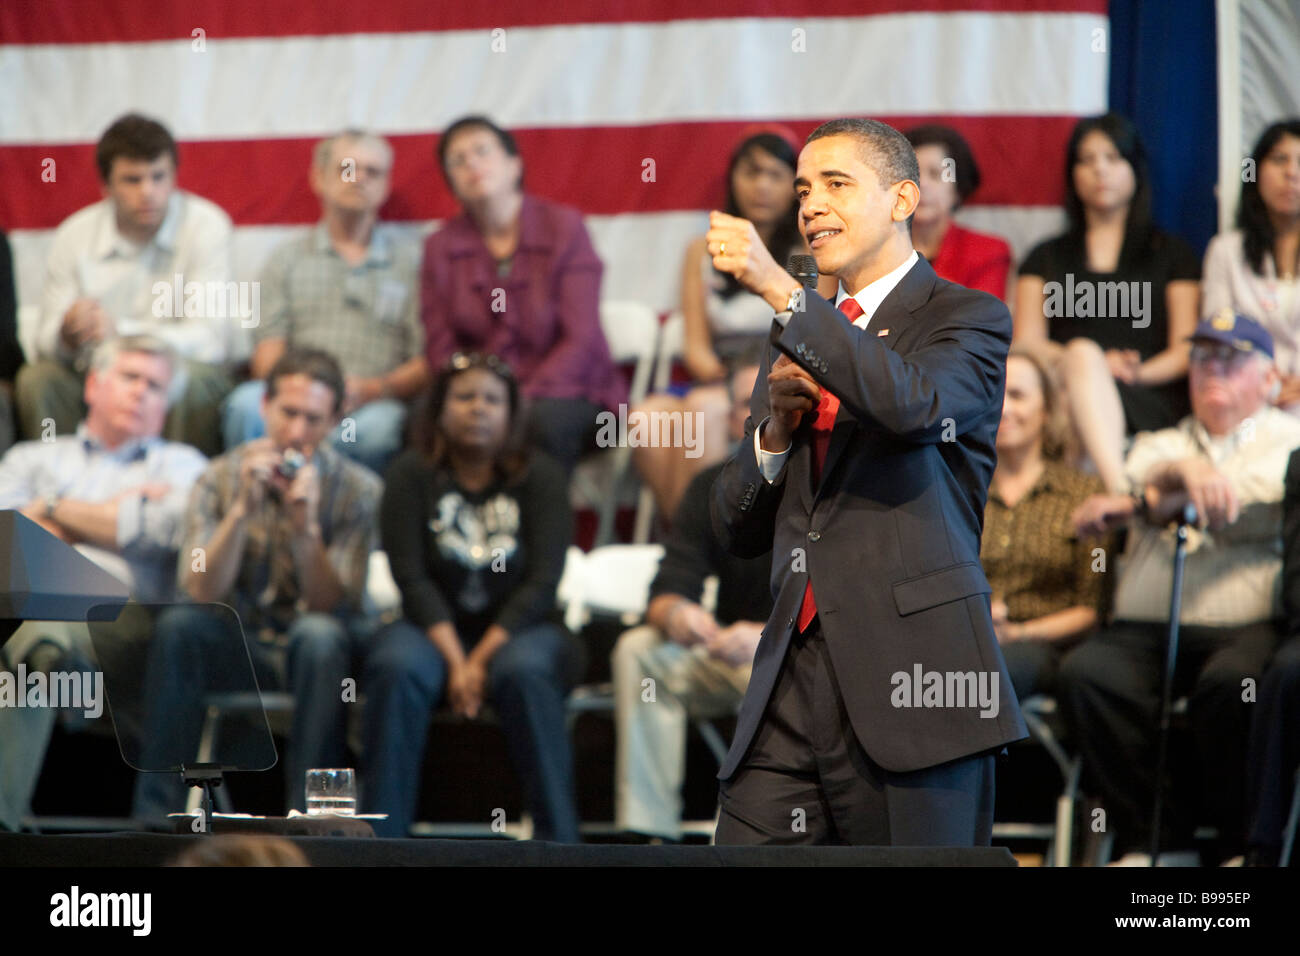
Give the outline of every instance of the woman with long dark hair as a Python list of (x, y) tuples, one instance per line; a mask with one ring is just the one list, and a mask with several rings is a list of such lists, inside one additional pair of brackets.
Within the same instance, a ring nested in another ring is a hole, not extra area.
[(1124, 117), (1111, 113), (1079, 121), (1070, 137), (1066, 162), (1066, 209), (1070, 225), (1064, 234), (1038, 245), (1021, 264), (1014, 305), (1014, 343), (1047, 348), (1057, 364), (1083, 450), (1112, 494), (1128, 491), (1122, 468), (1125, 435), (1171, 426), (1191, 411), (1186, 380), (1190, 347), (1187, 340), (1196, 327), (1201, 265), (1185, 242), (1156, 228), (1151, 219), (1150, 185), (1144, 149), (1136, 128)]
[[(684, 394), (656, 394), (639, 406), (639, 411), (696, 416), (701, 425), (696, 457), (687, 457), (681, 447), (640, 447), (633, 450), (633, 460), (641, 476), (654, 493), (661, 514), (673, 515), (688, 484), (698, 472), (724, 458), (728, 450), (727, 419), (730, 405), (725, 384), (730, 366), (750, 360), (766, 340), (772, 321), (772, 307), (760, 298), (744, 290), (734, 277), (715, 271), (702, 234), (687, 246), (682, 267), (683, 361), (694, 383)], [(807, 252), (798, 227), (794, 185), (797, 151), (792, 137), (777, 129), (763, 129), (745, 136), (733, 151), (728, 165), (725, 212), (751, 221), (776, 261), (785, 264), (792, 253)]]
[(1300, 116), (1274, 123), (1263, 132), (1253, 149), (1250, 165), (1245, 167), (1235, 230), (1214, 237), (1206, 251), (1202, 316), (1208, 319), (1224, 309), (1256, 319), (1274, 336), (1275, 360), (1282, 386), (1274, 403), (1290, 411), (1300, 413)]
[(472, 718), (490, 701), (502, 721), (513, 764), (524, 783), (537, 838), (565, 842), (579, 841), (571, 751), (565, 720), (565, 697), (580, 676), (584, 658), (578, 641), (560, 624), (555, 596), (573, 529), (565, 476), (557, 464), (540, 452), (529, 453), (520, 436), (520, 391), (510, 368), (491, 355), (456, 353), (436, 376), (417, 426), (416, 445), (394, 461), (387, 474), (380, 519), (381, 541), (402, 596), (404, 617), (379, 633), (367, 658), (360, 691), (368, 696), (365, 713), (364, 795), (369, 809), (390, 814), (382, 833), (404, 837), (414, 812), (430, 711), (446, 698), (455, 713)]

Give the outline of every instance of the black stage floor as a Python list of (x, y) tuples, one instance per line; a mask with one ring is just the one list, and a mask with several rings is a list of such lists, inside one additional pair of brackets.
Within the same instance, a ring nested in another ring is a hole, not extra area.
[[(573, 846), (531, 841), (486, 840), (364, 839), (341, 837), (289, 837), (316, 867), (421, 866), (486, 867), (679, 866), (702, 867), (735, 866), (1016, 866), (1015, 860), (1006, 848), (754, 847), (595, 845)], [(56, 835), (0, 834), (0, 866), (59, 867), (133, 867), (166, 865), (194, 841), (209, 838), (201, 836), (134, 833), (94, 835)]]

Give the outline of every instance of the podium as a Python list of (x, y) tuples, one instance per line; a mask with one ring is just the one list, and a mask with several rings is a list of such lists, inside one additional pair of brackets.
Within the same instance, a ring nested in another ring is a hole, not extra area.
[[(131, 601), (128, 586), (78, 551), (17, 511), (0, 511), (0, 652), (21, 624), (32, 621), (78, 622), (87, 625), (104, 682), (113, 727), (124, 762), (138, 772), (183, 775), (187, 783), (205, 788), (206, 819), (212, 819), (210, 789), (220, 784), (223, 773), (233, 770), (263, 770), (275, 765), (277, 757), (264, 709), (259, 706), (240, 734), (227, 734), (205, 764), (197, 764), (197, 733), (194, 744), (157, 745), (158, 736), (143, 733), (152, 699), (145, 656), (158, 616), (171, 606), (144, 606)], [(206, 610), (224, 620), (224, 635), (204, 661), (207, 679), (185, 690), (200, 695), (240, 693), (262, 701), (256, 675), (236, 612), (222, 605), (205, 605)], [(159, 705), (152, 727), (167, 722), (168, 712)]]
[(86, 622), (93, 615), (99, 619), (110, 609), (125, 606), (130, 596), (126, 585), (18, 511), (0, 510), (0, 649), (22, 623), (29, 621), (59, 621)]

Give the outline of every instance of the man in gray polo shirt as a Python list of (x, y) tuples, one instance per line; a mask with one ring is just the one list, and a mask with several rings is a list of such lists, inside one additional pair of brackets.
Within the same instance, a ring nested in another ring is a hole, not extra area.
[(344, 370), (347, 388), (342, 420), (331, 437), (337, 449), (380, 473), (402, 442), (408, 401), (425, 386), (427, 372), (415, 281), (419, 262), (418, 244), (405, 240), (394, 227), (377, 222), (378, 213), (389, 194), (393, 151), (384, 139), (351, 130), (317, 144), (309, 178), (322, 204), (322, 220), (308, 235), (284, 244), (271, 255), (261, 278), (261, 321), (253, 333), (256, 344), (250, 364), (253, 380), (234, 389), (223, 410), (223, 429), (227, 449), (265, 434), (260, 409), (266, 372), (289, 346), (318, 348), (334, 355)]

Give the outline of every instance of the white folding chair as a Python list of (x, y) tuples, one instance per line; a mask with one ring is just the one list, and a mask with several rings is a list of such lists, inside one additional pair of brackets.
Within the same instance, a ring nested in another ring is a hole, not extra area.
[(684, 318), (680, 312), (673, 312), (666, 318), (661, 327), (651, 386), (654, 391), (662, 390), (670, 384), (673, 363), (682, 356), (684, 351)]
[(370, 554), (364, 605), (366, 613), (387, 621), (400, 616), (402, 609), (402, 597), (391, 572), (391, 568), (385, 552), (377, 549)]
[[(670, 383), (673, 364), (683, 354), (684, 340), (684, 319), (680, 312), (673, 312), (661, 325), (651, 387), (654, 392), (665, 390)], [(636, 544), (648, 543), (656, 509), (654, 494), (649, 487), (642, 485), (639, 494), (632, 542)]]
[[(584, 556), (576, 582), (571, 586), (580, 606), (571, 616), (566, 611), (566, 620), (577, 622), (579, 631), (594, 615), (617, 617), (624, 626), (631, 626), (643, 619), (648, 602), (649, 589), (664, 554), (664, 546), (657, 544), (613, 544), (595, 548)], [(561, 589), (566, 585), (562, 577)]]
[[(615, 364), (635, 366), (629, 390), (629, 408), (642, 401), (648, 392), (659, 336), (658, 316), (649, 307), (636, 302), (611, 300), (600, 303), (601, 326)], [(575, 508), (594, 507), (599, 515), (595, 545), (606, 544), (613, 540), (616, 514), (630, 465), (631, 449), (622, 444), (607, 452), (586, 457), (575, 470), (571, 490), (571, 499)]]
[[(613, 544), (595, 548), (586, 554), (571, 546), (556, 597), (564, 609), (566, 626), (576, 634), (596, 615), (617, 617), (624, 626), (633, 626), (643, 618), (648, 601), (649, 589), (665, 550), (661, 545), (635, 545)], [(571, 716), (584, 712), (614, 712), (613, 688), (611, 683), (580, 685), (569, 695), (568, 706)]]
[(621, 365), (635, 365), (629, 389), (629, 400), (631, 404), (639, 403), (648, 393), (660, 332), (658, 317), (650, 307), (638, 302), (609, 300), (601, 302), (600, 311), (601, 325), (614, 362)]

